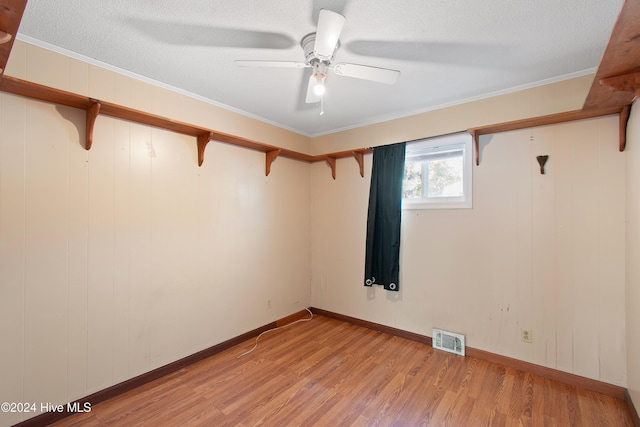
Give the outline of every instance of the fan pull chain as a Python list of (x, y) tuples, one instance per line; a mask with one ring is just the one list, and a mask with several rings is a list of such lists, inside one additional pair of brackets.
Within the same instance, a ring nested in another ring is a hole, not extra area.
[(322, 97), (324, 96), (320, 97), (320, 104), (321, 108), (320, 113), (321, 117), (324, 113), (324, 97)]

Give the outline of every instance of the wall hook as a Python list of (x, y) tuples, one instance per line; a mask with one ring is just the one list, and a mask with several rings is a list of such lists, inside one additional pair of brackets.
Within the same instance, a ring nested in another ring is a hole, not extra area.
[(549, 157), (548, 155), (539, 155), (541, 156), (537, 156), (536, 158), (540, 166), (540, 172), (541, 174), (545, 174), (545, 172), (544, 167)]

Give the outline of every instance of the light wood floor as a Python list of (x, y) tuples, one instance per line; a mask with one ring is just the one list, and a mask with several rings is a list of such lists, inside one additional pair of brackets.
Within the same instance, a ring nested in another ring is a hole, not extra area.
[(206, 426), (350, 426), (538, 426), (632, 426), (630, 415), (624, 401), (469, 357), (465, 358), (433, 349), (425, 345), (317, 315), (311, 321), (299, 323), (264, 335), (255, 351), (241, 358), (236, 357), (253, 346), (252, 340), (120, 396), (94, 406), (90, 413), (78, 414), (58, 422), (53, 426), (132, 426), (137, 425)]

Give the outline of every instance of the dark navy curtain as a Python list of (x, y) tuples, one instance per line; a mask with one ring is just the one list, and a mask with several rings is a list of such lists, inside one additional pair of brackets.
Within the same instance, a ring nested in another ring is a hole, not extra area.
[(371, 286), (375, 284), (383, 285), (386, 290), (398, 291), (401, 221), (402, 195), (402, 186), (404, 174), (405, 152), (405, 142), (396, 144), (373, 148), (373, 160), (367, 224), (366, 253), (365, 262), (365, 286)]

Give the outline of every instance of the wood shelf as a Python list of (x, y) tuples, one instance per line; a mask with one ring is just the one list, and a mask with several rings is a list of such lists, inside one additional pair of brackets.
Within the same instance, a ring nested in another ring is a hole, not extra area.
[(479, 165), (479, 136), (481, 135), (552, 124), (615, 114), (619, 114), (619, 151), (624, 151), (626, 144), (626, 133), (631, 101), (640, 94), (640, 39), (639, 35), (640, 9), (640, 1), (634, 0), (625, 0), (613, 29), (593, 82), (582, 109), (568, 112), (543, 116), (469, 129), (474, 140), (476, 165)]
[[(104, 115), (157, 127), (196, 137), (197, 144), (198, 166), (204, 165), (205, 149), (208, 143), (213, 140), (259, 151), (265, 153), (265, 173), (268, 177), (273, 162), (280, 156), (310, 163), (324, 161), (330, 166), (333, 179), (336, 179), (336, 159), (353, 157), (358, 164), (360, 175), (364, 178), (364, 155), (374, 152), (370, 147), (318, 155), (314, 156), (225, 133), (182, 122), (112, 103), (98, 100), (49, 87), (11, 77), (5, 76), (0, 81), (0, 90), (27, 97), (80, 109), (86, 110), (86, 134), (85, 149), (90, 150), (93, 143), (93, 129), (98, 115)], [(620, 151), (625, 148), (626, 124), (629, 111), (628, 106), (600, 109), (578, 110), (489, 125), (468, 129), (474, 140), (476, 165), (479, 165), (479, 137), (482, 135), (584, 119), (620, 113)]]
[(625, 0), (617, 19), (599, 65), (593, 82), (583, 107), (586, 110), (617, 107), (621, 108), (631, 103), (636, 96), (640, 95), (640, 53), (640, 39), (639, 35), (640, 11), (640, 2), (636, 0)]
[(0, 33), (2, 36), (2, 43), (0, 43), (0, 78), (1, 78), (6, 67), (11, 50), (28, 0), (3, 0), (0, 6)]
[(174, 120), (168, 118), (104, 101), (98, 100), (8, 76), (4, 76), (0, 81), (0, 90), (10, 93), (43, 101), (85, 110), (86, 114), (86, 134), (85, 149), (90, 150), (93, 143), (93, 132), (95, 121), (99, 115), (104, 115), (161, 128), (196, 137), (198, 154), (198, 165), (202, 167), (206, 145), (213, 140), (264, 152), (267, 157), (266, 175), (270, 170), (271, 163), (279, 156), (307, 162), (325, 161), (324, 156), (313, 156), (214, 130)]
[(639, 35), (640, 9), (640, 1), (634, 0), (625, 0), (623, 4), (600, 62), (592, 85), (583, 106), (583, 110), (588, 111), (600, 109), (615, 108), (620, 109), (619, 128), (619, 150), (624, 151), (626, 144), (626, 134), (631, 104), (635, 98), (640, 96), (640, 39)]
[(295, 151), (186, 123), (112, 103), (91, 98), (8, 76), (4, 76), (0, 81), (0, 90), (6, 92), (43, 101), (85, 110), (86, 114), (86, 134), (85, 149), (90, 150), (93, 144), (93, 131), (96, 119), (100, 115), (109, 116), (165, 129), (195, 137), (197, 144), (198, 166), (202, 166), (204, 162), (206, 145), (212, 140), (264, 152), (266, 159), (265, 175), (269, 175), (272, 163), (280, 156), (310, 163), (326, 161), (331, 165), (333, 177), (335, 180), (336, 170), (335, 159), (354, 156), (360, 166), (360, 175), (364, 176), (362, 156), (373, 151), (365, 148), (313, 156)]
[(332, 176), (334, 180), (336, 176), (336, 160), (341, 158), (354, 157), (359, 167), (361, 177), (364, 177), (364, 154), (370, 154), (374, 151), (370, 148), (359, 148), (361, 149), (349, 150), (325, 154), (323, 155), (314, 156), (314, 161), (320, 161), (325, 160), (330, 167), (332, 171)]
[[(477, 127), (468, 129), (473, 138), (475, 154), (475, 163), (479, 166), (479, 137), (482, 135), (491, 134), (533, 127), (542, 126), (573, 121), (586, 119), (609, 115), (619, 114), (623, 115), (626, 107), (619, 107), (616, 106), (607, 108), (586, 110), (577, 110), (541, 116)], [(621, 120), (620, 138), (619, 147), (622, 152), (626, 143), (626, 118), (623, 125)]]

